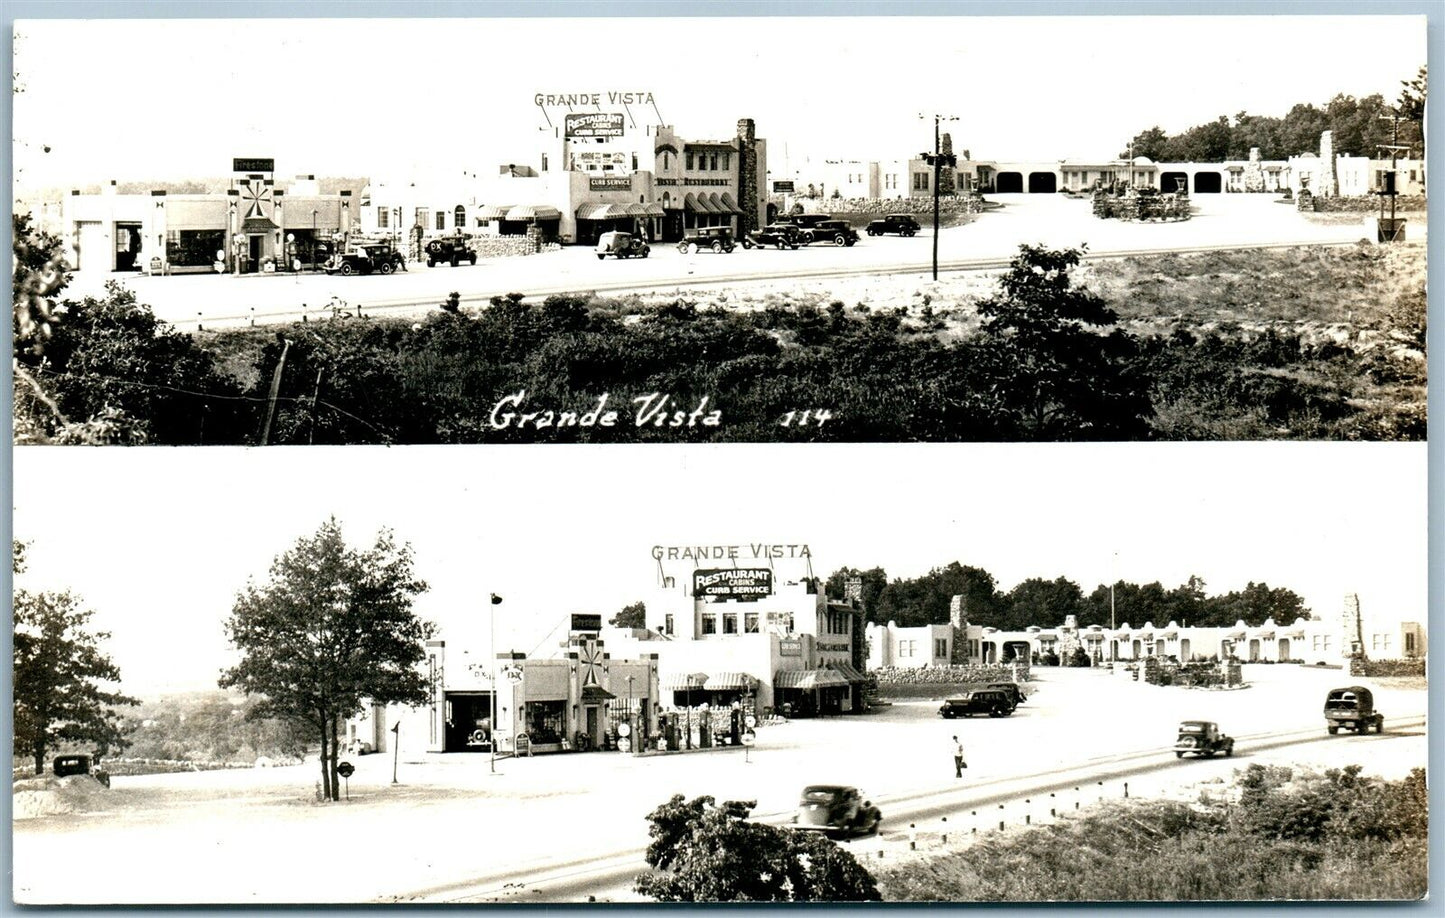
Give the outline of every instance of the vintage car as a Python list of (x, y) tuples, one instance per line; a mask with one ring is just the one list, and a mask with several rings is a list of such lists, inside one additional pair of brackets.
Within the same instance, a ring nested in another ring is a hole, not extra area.
[(1235, 740), (1220, 731), (1216, 723), (1204, 721), (1182, 721), (1179, 726), (1174, 751), (1177, 758), (1182, 758), (1187, 752), (1202, 757), (1211, 757), (1221, 752), (1226, 756), (1232, 756)]
[(793, 823), (795, 828), (811, 831), (820, 831), (830, 836), (844, 836), (856, 834), (869, 834), (877, 832), (881, 819), (881, 812), (866, 799), (858, 788), (841, 785), (809, 785), (803, 789)]
[(858, 233), (842, 220), (827, 220), (815, 223), (811, 226), (802, 228), (803, 236), (810, 242), (830, 242), (834, 245), (841, 247), (854, 245), (859, 239)]
[(639, 257), (647, 258), (651, 248), (646, 241), (630, 232), (620, 231), (609, 231), (601, 234), (598, 240), (595, 251), (598, 259), (602, 261), (608, 254), (618, 258)]
[(1364, 686), (1351, 686), (1329, 690), (1324, 708), (1328, 734), (1334, 735), (1342, 728), (1351, 729), (1357, 733), (1367, 733), (1372, 727), (1377, 734), (1383, 731), (1383, 715), (1374, 709), (1372, 691)]
[(795, 250), (807, 242), (798, 228), (791, 224), (778, 224), (774, 223), (753, 231), (743, 238), (743, 244), (745, 248), (774, 246), (780, 250), (786, 248)]
[(678, 244), (678, 250), (684, 254), (692, 254), (704, 249), (719, 254), (732, 252), (736, 246), (731, 227), (718, 227), (700, 227), (687, 234)]
[(388, 244), (372, 244), (359, 247), (353, 251), (338, 255), (329, 262), (326, 269), (328, 274), (339, 274), (345, 276), (360, 274), (366, 275), (375, 272), (388, 275), (399, 269), (405, 270), (405, 257)]
[(1023, 704), (1027, 697), (1026, 693), (1023, 691), (1019, 685), (1013, 682), (993, 682), (987, 684), (986, 688), (998, 690), (1007, 694), (1015, 707)]
[(914, 235), (920, 230), (920, 226), (912, 216), (907, 214), (891, 214), (879, 219), (871, 221), (866, 228), (866, 232), (871, 236), (877, 236), (887, 233), (896, 233), (909, 238)]
[(939, 714), (945, 719), (952, 719), (960, 716), (969, 718), (975, 714), (986, 714), (991, 717), (1004, 717), (1012, 714), (1016, 706), (1007, 693), (998, 689), (978, 689), (947, 700), (939, 709)]
[(796, 214), (778, 215), (773, 221), (777, 224), (787, 224), (795, 226), (802, 230), (806, 230), (833, 219), (831, 214), (808, 214)]
[(448, 263), (455, 268), (461, 261), (466, 261), (473, 265), (477, 262), (477, 253), (470, 249), (466, 235), (457, 235), (439, 237), (428, 241), (425, 248), (427, 266), (432, 267), (441, 263)]

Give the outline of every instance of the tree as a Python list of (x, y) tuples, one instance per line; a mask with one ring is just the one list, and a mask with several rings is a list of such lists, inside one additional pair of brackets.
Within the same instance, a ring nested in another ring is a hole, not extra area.
[(746, 820), (756, 802), (727, 801), (717, 806), (709, 795), (687, 801), (679, 793), (648, 815), (652, 840), (645, 855), (652, 872), (637, 876), (635, 891), (665, 902), (882, 901), (873, 878), (849, 852), (824, 837)]
[(861, 599), (865, 622), (875, 622), (880, 620), (875, 616), (879, 599), (887, 586), (887, 574), (880, 566), (868, 570), (846, 567), (842, 567), (827, 579), (825, 589), (827, 596), (838, 601), (846, 595), (847, 580), (856, 578), (862, 581)]
[[(139, 704), (138, 700), (102, 687), (103, 683), (119, 682), (120, 670), (99, 647), (111, 634), (87, 630), (94, 612), (81, 608), (78, 599), (69, 593), (33, 593), (17, 589), (13, 598), (13, 754), (32, 756), (36, 775), (42, 774), (47, 752), (67, 743), (90, 744), (98, 757), (128, 746), (124, 724), (115, 706)], [(12, 548), (12, 573), (23, 573), (25, 544), (15, 541)]]
[(1062, 623), (1068, 615), (1079, 615), (1083, 601), (1082, 591), (1077, 584), (1062, 576), (1050, 582), (1041, 578), (1029, 578), (1016, 585), (1004, 598), (1007, 610), (1006, 623), (998, 626), (1013, 629), (1024, 629), (1031, 625), (1052, 626)]
[(1129, 147), (1119, 153), (1119, 158), (1134, 157), (1146, 157), (1156, 162), (1165, 159), (1167, 136), (1161, 127), (1157, 125), (1134, 136)]
[(1130, 367), (1137, 354), (1137, 342), (1115, 326), (1117, 316), (1100, 297), (1073, 286), (1068, 272), (1080, 263), (1083, 249), (1052, 250), (1024, 244), (999, 282), (1002, 293), (977, 305), (983, 321), (972, 368), (977, 385), (991, 403), (999, 440), (1082, 440), (1139, 438), (1146, 432), (1144, 417), (1151, 412), (1145, 384)]
[(1402, 89), (1397, 104), (1399, 116), (1410, 124), (1412, 129), (1409, 135), (1420, 147), (1420, 158), (1425, 158), (1424, 118), (1427, 93), (1427, 67), (1421, 66), (1414, 80), (1402, 81)]
[(312, 536), (303, 538), (273, 562), (267, 584), (250, 583), (240, 592), (225, 627), (229, 639), (242, 653), (242, 662), (221, 674), (220, 687), (235, 687), (261, 699), (246, 715), (251, 718), (282, 717), (309, 725), (320, 739), (322, 782), (327, 799), (339, 799), (338, 763), (340, 724), (361, 712), (364, 702), (421, 705), (431, 697), (432, 687), (419, 668), (424, 658), (424, 643), (434, 632), (434, 626), (415, 617), (412, 600), (429, 587), (414, 576), (411, 546), (396, 544), (390, 531), (382, 528), (371, 548), (361, 552), (346, 546), (339, 523), (332, 517)]
[(623, 607), (609, 622), (609, 625), (619, 628), (645, 628), (645, 603), (641, 600)]

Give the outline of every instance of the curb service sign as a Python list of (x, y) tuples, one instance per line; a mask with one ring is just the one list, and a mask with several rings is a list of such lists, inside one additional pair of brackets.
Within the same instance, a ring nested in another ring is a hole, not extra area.
[(695, 570), (693, 577), (693, 595), (716, 601), (753, 601), (772, 595), (772, 571), (768, 569), (729, 568)]

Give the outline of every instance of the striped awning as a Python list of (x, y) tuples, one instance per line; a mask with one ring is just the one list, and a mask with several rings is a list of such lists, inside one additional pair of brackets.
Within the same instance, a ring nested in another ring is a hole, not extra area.
[(684, 208), (695, 213), (718, 213), (707, 201), (705, 196), (688, 193), (684, 200)]
[(577, 220), (603, 220), (610, 219), (616, 216), (622, 216), (626, 214), (617, 214), (614, 209), (617, 205), (608, 203), (591, 202), (580, 205), (576, 213)]
[(505, 220), (514, 221), (547, 220), (560, 218), (561, 214), (557, 209), (546, 205), (519, 205), (513, 207), (508, 211)]
[(474, 215), (477, 220), (485, 222), (487, 221), (505, 219), (508, 212), (512, 209), (513, 205), (494, 205), (484, 205)]
[(741, 209), (733, 198), (729, 193), (725, 192), (720, 195), (720, 200), (722, 204), (733, 212), (739, 214), (743, 213)]
[(752, 689), (757, 681), (752, 676), (741, 672), (722, 672), (709, 674), (704, 687), (709, 691), (722, 691)]
[(659, 203), (650, 203), (645, 205), (645, 212), (647, 216), (656, 217), (662, 217), (666, 215), (664, 208)]
[(844, 677), (848, 683), (856, 684), (865, 682), (867, 678), (850, 664), (846, 662), (831, 662), (829, 667)]
[(660, 691), (682, 691), (699, 690), (703, 688), (707, 681), (708, 677), (705, 673), (679, 673), (669, 675), (660, 679)]
[(819, 670), (780, 670), (775, 674), (774, 689), (791, 689), (810, 690), (823, 688), (848, 686), (849, 682), (841, 673), (826, 669)]

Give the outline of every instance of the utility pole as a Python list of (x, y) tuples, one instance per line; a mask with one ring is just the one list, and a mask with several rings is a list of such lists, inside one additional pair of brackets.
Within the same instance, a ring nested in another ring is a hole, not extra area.
[[(935, 126), (933, 154), (924, 153), (922, 158), (933, 167), (932, 177), (933, 215), (932, 278), (936, 282), (938, 277), (940, 214), (940, 183), (941, 169), (945, 162), (951, 167), (956, 167), (956, 156), (950, 154), (946, 157), (942, 155), (940, 143), (940, 123), (944, 120), (955, 121), (960, 120), (955, 116), (933, 114)], [(920, 118), (926, 117), (920, 113)]]
[(1397, 241), (1402, 231), (1396, 220), (1397, 175), (1397, 156), (1401, 149), (1409, 149), (1398, 144), (1398, 127), (1400, 118), (1397, 111), (1392, 110), (1389, 115), (1381, 115), (1377, 117), (1392, 121), (1392, 139), (1390, 145), (1380, 144), (1377, 148), (1390, 150), (1390, 170), (1385, 175), (1384, 189), (1376, 193), (1381, 194), (1381, 220), (1384, 220), (1384, 197), (1388, 197), (1390, 202), (1390, 210), (1388, 239), (1382, 238), (1382, 241)]
[(267, 412), (259, 445), (264, 446), (268, 444), (286, 358), (291, 341), (283, 337), (283, 349), (274, 372), (269, 394)]

